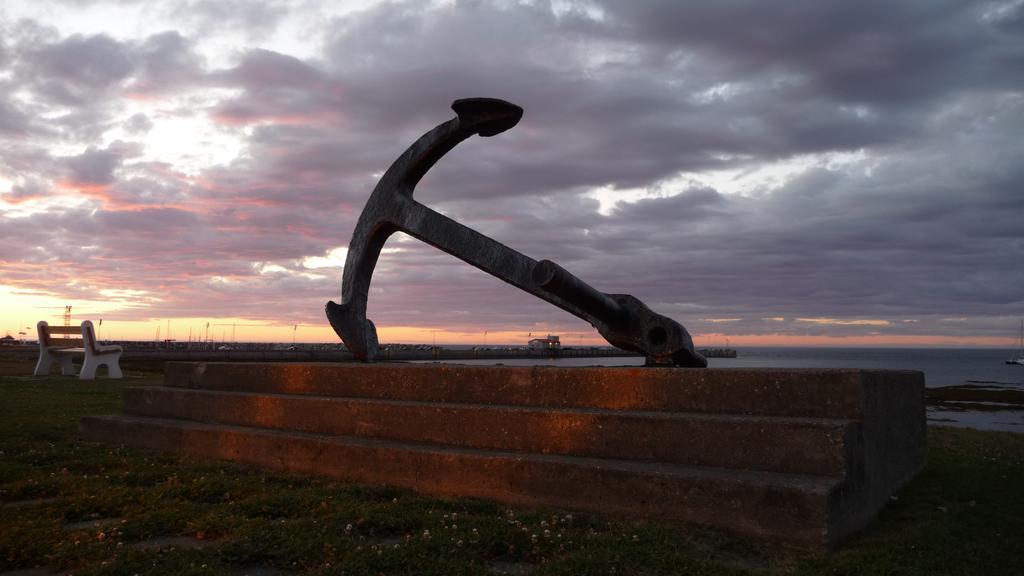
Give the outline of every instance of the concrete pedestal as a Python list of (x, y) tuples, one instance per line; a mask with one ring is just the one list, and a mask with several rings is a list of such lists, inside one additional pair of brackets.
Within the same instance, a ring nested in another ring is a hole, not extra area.
[(425, 365), (168, 363), (164, 386), (127, 389), (124, 416), (83, 417), (79, 428), (88, 439), (250, 463), (296, 472), (318, 474), (360, 483), (402, 486), (433, 494), (489, 498), (505, 502), (681, 520), (814, 547), (831, 547), (870, 522), (891, 494), (923, 467), (925, 459), (924, 377), (920, 372), (849, 370), (799, 370), (500, 367)]

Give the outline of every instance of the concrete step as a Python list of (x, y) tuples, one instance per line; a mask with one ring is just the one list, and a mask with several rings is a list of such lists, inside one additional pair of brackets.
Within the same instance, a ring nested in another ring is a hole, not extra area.
[(859, 425), (855, 421), (839, 419), (750, 416), (693, 413), (628, 411), (587, 408), (565, 408), (350, 398), (306, 395), (232, 392), (168, 387), (145, 387), (125, 390), (125, 415), (176, 419), (334, 435), (369, 437), (412, 443), (433, 444), (543, 454), (571, 455), (838, 477), (845, 477), (847, 463), (857, 456)]
[(375, 484), (391, 484), (436, 494), (487, 497), (514, 503), (572, 508), (683, 520), (826, 548), (866, 525), (894, 492), (922, 468), (925, 460), (924, 378), (920, 372), (857, 370), (723, 370), (623, 368), (580, 368), (426, 365), (170, 363), (165, 370), (165, 386), (127, 391), (125, 417), (84, 418), (80, 427), (87, 438), (245, 462)]
[(164, 419), (117, 416), (83, 417), (79, 427), (85, 439), (162, 450), (171, 450), (192, 456), (226, 459), (295, 472), (323, 475), (357, 483), (404, 486), (431, 494), (488, 498), (519, 505), (546, 506), (685, 521), (724, 528), (752, 535), (818, 547), (832, 546), (849, 528), (838, 503), (843, 489), (841, 480), (816, 476), (771, 473), (546, 454), (537, 454), (406, 443), (360, 437), (323, 435)]
[(582, 408), (848, 419), (862, 418), (872, 389), (923, 387), (923, 374), (915, 372), (829, 369), (704, 369), (623, 367), (618, 368), (586, 367), (563, 368), (547, 367), (468, 366), (433, 364), (280, 363), (170, 363), (166, 364), (164, 385), (209, 390), (297, 394), (397, 400)]

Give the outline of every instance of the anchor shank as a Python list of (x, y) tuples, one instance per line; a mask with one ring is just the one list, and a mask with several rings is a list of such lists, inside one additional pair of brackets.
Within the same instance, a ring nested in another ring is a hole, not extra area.
[(602, 318), (550, 291), (541, 288), (534, 281), (534, 271), (539, 263), (527, 256), (413, 200), (406, 198), (396, 223), (398, 229), (522, 290), (551, 303), (587, 321), (596, 326), (605, 322)]
[(532, 277), (534, 284), (544, 291), (576, 304), (583, 310), (597, 318), (610, 327), (616, 327), (623, 323), (626, 312), (617, 302), (608, 295), (595, 289), (557, 264), (549, 260), (540, 260), (533, 269)]

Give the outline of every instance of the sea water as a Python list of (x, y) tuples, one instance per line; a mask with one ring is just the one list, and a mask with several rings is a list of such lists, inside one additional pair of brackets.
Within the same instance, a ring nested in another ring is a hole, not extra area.
[[(1013, 353), (1002, 349), (903, 348), (788, 348), (749, 347), (737, 349), (737, 358), (709, 358), (709, 368), (845, 368), (919, 370), (925, 374), (927, 387), (936, 387), (973, 384), (1024, 389), (1024, 367), (1004, 364)], [(597, 357), (593, 358), (551, 358), (451, 360), (452, 364), (530, 366), (535, 365), (568, 366), (641, 366), (644, 361), (642, 357)]]

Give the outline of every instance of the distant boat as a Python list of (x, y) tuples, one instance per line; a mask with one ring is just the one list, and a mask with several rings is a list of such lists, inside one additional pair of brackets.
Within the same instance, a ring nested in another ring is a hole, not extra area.
[(1018, 338), (1017, 347), (1015, 352), (1016, 356), (1012, 359), (1006, 360), (1006, 364), (1015, 365), (1024, 365), (1024, 319), (1022, 319)]

